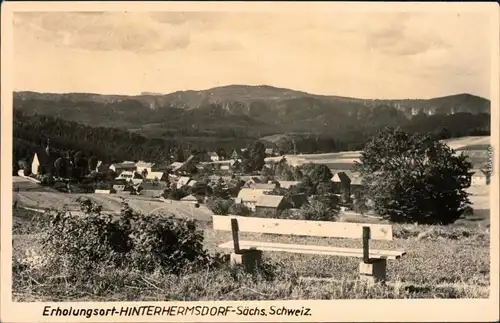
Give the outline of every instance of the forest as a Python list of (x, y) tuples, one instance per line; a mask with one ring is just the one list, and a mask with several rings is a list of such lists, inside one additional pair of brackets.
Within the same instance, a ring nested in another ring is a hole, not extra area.
[[(226, 152), (229, 156), (232, 150), (244, 148), (259, 140), (263, 142), (267, 148), (275, 148), (281, 153), (320, 153), (359, 150), (379, 130), (381, 126), (364, 126), (357, 129), (331, 129), (331, 133), (321, 133), (317, 132), (277, 134), (269, 137), (263, 137), (235, 132), (227, 129), (205, 131), (187, 126), (178, 131), (164, 129), (162, 134), (143, 135), (139, 132), (127, 131), (122, 128), (96, 127), (45, 115), (28, 114), (14, 109), (13, 135), (14, 143), (14, 162), (23, 159), (31, 160), (34, 150), (44, 146), (49, 138), (53, 149), (63, 151), (81, 151), (87, 156), (95, 155), (105, 163), (127, 160), (147, 160), (159, 163), (171, 161), (179, 155), (176, 151), (181, 150), (185, 156), (194, 151), (200, 152), (213, 150)], [(430, 133), (437, 139), (444, 139), (465, 136), (490, 135), (490, 114), (457, 113), (452, 115), (417, 116), (406, 122), (399, 125), (402, 129), (409, 132)]]

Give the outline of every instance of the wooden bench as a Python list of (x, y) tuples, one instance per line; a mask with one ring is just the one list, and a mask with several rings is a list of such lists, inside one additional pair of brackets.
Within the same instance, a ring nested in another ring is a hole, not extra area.
[[(384, 250), (370, 249), (369, 244), (370, 239), (377, 240), (393, 240), (392, 225), (315, 221), (275, 219), (237, 216), (213, 215), (213, 230), (232, 231), (232, 240), (219, 245), (223, 249), (234, 249), (231, 258), (231, 264), (243, 264), (248, 271), (253, 270), (261, 260), (262, 251), (288, 252), (295, 253), (323, 255), (362, 258), (359, 267), (360, 278), (371, 282), (386, 281), (386, 272), (387, 260), (396, 260), (405, 255), (406, 251)], [(341, 238), (354, 239), (362, 239), (362, 248), (345, 248), (329, 246), (305, 245), (239, 240), (239, 232), (276, 234), (285, 235)]]

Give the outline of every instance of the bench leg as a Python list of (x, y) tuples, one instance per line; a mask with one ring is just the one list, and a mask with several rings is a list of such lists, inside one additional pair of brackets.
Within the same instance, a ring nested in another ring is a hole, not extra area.
[(243, 265), (246, 272), (252, 272), (261, 264), (262, 258), (262, 250), (242, 250), (237, 254), (233, 252), (230, 257), (230, 262), (232, 266), (239, 265)]
[(387, 259), (371, 259), (369, 263), (361, 262), (359, 266), (360, 278), (362, 280), (371, 283), (386, 282), (386, 277)]

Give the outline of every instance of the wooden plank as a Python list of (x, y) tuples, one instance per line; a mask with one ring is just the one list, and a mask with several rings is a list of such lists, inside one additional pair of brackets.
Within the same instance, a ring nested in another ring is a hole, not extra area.
[[(363, 258), (363, 249), (332, 247), (326, 246), (308, 245), (288, 244), (253, 241), (246, 241), (240, 240), (239, 245), (241, 249), (256, 249), (264, 251), (278, 251), (294, 253), (323, 255), (340, 256)], [(369, 256), (372, 259), (392, 259), (390, 260), (398, 259), (407, 253), (404, 251), (382, 250), (371, 249)], [(229, 241), (219, 245), (219, 248), (226, 249), (233, 249), (233, 241)]]
[(363, 226), (363, 259), (364, 263), (368, 263), (369, 261), (369, 249), (370, 231), (370, 227)]
[(241, 253), (240, 252), (239, 241), (238, 231), (239, 231), (238, 227), (238, 223), (236, 219), (231, 219), (231, 226), (233, 242), (234, 253), (237, 254)]
[(276, 219), (249, 217), (213, 215), (213, 230), (231, 231), (231, 219), (237, 219), (240, 232), (266, 233), (273, 234), (295, 235), (306, 236), (331, 237), (357, 239), (362, 239), (363, 230), (363, 226), (370, 227), (371, 235), (371, 239), (378, 240), (393, 240), (392, 225), (352, 223), (340, 222), (318, 221), (296, 220)]

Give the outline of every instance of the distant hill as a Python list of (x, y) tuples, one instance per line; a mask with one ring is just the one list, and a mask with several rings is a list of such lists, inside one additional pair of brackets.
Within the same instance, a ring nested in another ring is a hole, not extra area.
[(470, 94), (461, 94), (432, 99), (370, 100), (335, 96), (317, 95), (304, 92), (267, 86), (230, 85), (199, 91), (180, 91), (168, 94), (146, 93), (137, 96), (105, 95), (86, 93), (70, 93), (64, 94), (25, 92), (14, 92), (14, 108), (27, 114), (49, 115), (89, 125), (121, 128), (151, 137), (170, 137), (175, 136), (205, 138), (258, 138), (275, 134), (292, 133), (326, 134), (331, 136), (364, 138), (366, 134), (388, 125), (405, 127), (410, 131), (439, 131), (445, 128), (454, 136), (480, 135), (489, 134), (490, 122), (490, 101)]

